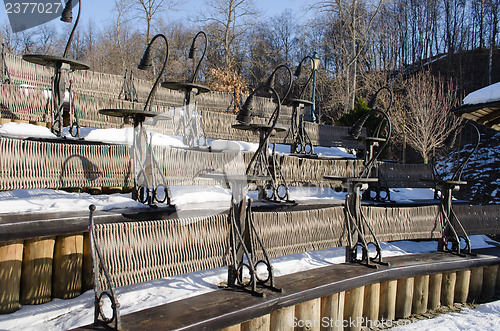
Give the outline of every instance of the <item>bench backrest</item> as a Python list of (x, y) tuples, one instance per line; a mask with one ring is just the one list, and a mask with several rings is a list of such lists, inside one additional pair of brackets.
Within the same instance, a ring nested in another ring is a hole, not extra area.
[(379, 183), (382, 187), (391, 188), (435, 188), (433, 168), (431, 164), (404, 164), (384, 162), (378, 162), (378, 171)]

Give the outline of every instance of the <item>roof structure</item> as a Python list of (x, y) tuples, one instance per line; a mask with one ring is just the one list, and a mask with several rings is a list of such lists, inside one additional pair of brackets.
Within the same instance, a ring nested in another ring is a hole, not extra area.
[(457, 115), (474, 121), (487, 127), (500, 131), (500, 83), (496, 83), (468, 94), (463, 101), (463, 105), (454, 109), (453, 112)]

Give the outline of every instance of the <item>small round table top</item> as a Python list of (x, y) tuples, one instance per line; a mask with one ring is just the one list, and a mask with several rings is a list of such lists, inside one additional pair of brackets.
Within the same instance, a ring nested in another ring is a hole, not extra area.
[(135, 109), (100, 109), (98, 112), (103, 115), (105, 115), (115, 117), (133, 117), (137, 116), (146, 117), (154, 117), (158, 116), (162, 119), (171, 119), (171, 116), (164, 113), (155, 112), (151, 111), (147, 111)]
[[(238, 123), (232, 125), (232, 128), (240, 130), (249, 131), (256, 131), (270, 129), (272, 126), (268, 124), (264, 123), (252, 123), (248, 124)], [(285, 126), (279, 125), (274, 126), (274, 131), (279, 132), (284, 132), (287, 130)]]
[(208, 178), (217, 180), (222, 181), (222, 180), (232, 182), (254, 182), (264, 180), (271, 180), (271, 176), (264, 176), (242, 175), (233, 175), (215, 172), (210, 172), (212, 173), (208, 173), (200, 174), (199, 177), (204, 178)]
[(289, 98), (291, 99), (286, 99), (283, 101), (283, 105), (292, 106), (297, 106), (301, 104), (305, 105), (306, 106), (311, 106), (313, 103), (309, 100), (299, 99)]
[(205, 93), (210, 92), (210, 88), (207, 87), (199, 84), (187, 82), (175, 82), (167, 81), (161, 83), (161, 86), (172, 90), (183, 90), (190, 91), (193, 89), (197, 89), (197, 94)]
[(87, 70), (91, 67), (86, 64), (72, 59), (59, 56), (48, 55), (38, 54), (27, 54), (22, 56), (22, 59), (28, 62), (45, 66), (58, 66), (64, 63), (69, 64), (72, 70)]
[(325, 175), (324, 178), (329, 180), (333, 180), (346, 182), (361, 183), (373, 183), (378, 182), (378, 178), (371, 178), (353, 177), (333, 176)]

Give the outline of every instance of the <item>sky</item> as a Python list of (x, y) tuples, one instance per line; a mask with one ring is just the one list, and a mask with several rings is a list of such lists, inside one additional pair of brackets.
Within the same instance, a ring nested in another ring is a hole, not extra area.
[[(273, 17), (282, 13), (287, 9), (291, 9), (293, 13), (299, 17), (304, 17), (304, 7), (312, 2), (305, 0), (253, 0), (254, 4), (261, 12), (264, 17)], [(82, 0), (82, 12), (79, 25), (86, 26), (90, 17), (95, 24), (102, 24), (106, 22), (112, 14), (114, 4), (114, 0)], [(185, 0), (181, 6), (182, 10), (168, 14), (168, 17), (175, 19), (184, 19), (188, 20), (198, 9), (204, 6), (206, 0)], [(3, 2), (0, 8), (0, 24), (2, 25), (9, 22)], [(52, 21), (56, 24), (63, 24), (57, 19)], [(13, 3), (16, 0), (8, 0)], [(61, 0), (53, 0), (56, 2)]]

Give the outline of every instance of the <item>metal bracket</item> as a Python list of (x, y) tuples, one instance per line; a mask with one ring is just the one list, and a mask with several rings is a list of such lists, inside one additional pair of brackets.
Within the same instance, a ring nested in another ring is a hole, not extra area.
[[(314, 148), (311, 140), (305, 128), (304, 123), (304, 115), (302, 114), (299, 115), (299, 108), (301, 104), (293, 103), (291, 122), (289, 134), (291, 133), (292, 144), (290, 146), (290, 153), (302, 154), (309, 155), (314, 155)], [(285, 138), (285, 141), (288, 136)]]
[[(461, 255), (465, 254), (470, 255), (474, 255), (471, 251), (471, 246), (469, 237), (462, 224), (453, 210), (452, 201), (452, 191), (463, 185), (467, 184), (467, 182), (461, 180), (462, 172), (472, 156), (478, 149), (480, 142), (480, 133), (476, 125), (470, 122), (465, 123), (472, 127), (476, 135), (476, 142), (474, 147), (463, 160), (452, 175), (451, 180), (445, 180), (438, 183), (437, 189), (441, 191), (440, 205), (442, 232), (443, 230), (442, 237), (438, 243), (438, 251), (454, 253)], [(460, 248), (461, 240), (465, 241), (465, 248)]]
[(5, 45), (6, 44), (2, 43), (1, 58), (1, 76), (0, 85), (5, 83), (10, 84), (11, 82), (10, 73), (9, 73), (5, 58)]
[[(361, 208), (361, 195), (360, 191), (362, 184), (358, 182), (348, 182), (348, 193), (345, 199), (345, 211), (347, 220), (348, 236), (348, 240), (349, 244), (346, 248), (346, 262), (353, 263), (358, 263), (370, 267), (377, 267), (377, 265), (387, 265), (389, 264), (382, 261), (382, 251), (378, 240), (373, 230), (369, 224)], [(377, 254), (373, 257), (369, 256), (370, 250), (370, 246), (374, 246)], [(366, 232), (365, 227), (373, 238), (373, 241), (369, 242), (366, 239)], [(358, 249), (361, 249), (361, 258), (358, 258)]]
[(158, 164), (154, 153), (153, 146), (151, 141), (152, 137), (148, 140), (142, 121), (135, 116), (134, 119), (134, 137), (132, 150), (133, 150), (134, 179), (135, 185), (132, 194), (133, 199), (137, 200), (142, 203), (146, 203), (150, 206), (154, 206), (155, 202), (170, 204), (170, 194), (166, 179)]
[(119, 94), (118, 99), (119, 99), (123, 96), (124, 101), (138, 102), (138, 94), (135, 87), (133, 79), (133, 72), (134, 71), (130, 70), (130, 74), (127, 78), (127, 69), (125, 69), (124, 81), (123, 82), (122, 88)]
[(185, 93), (189, 95), (184, 102), (183, 110), (183, 114), (181, 118), (180, 125), (183, 136), (183, 143), (190, 147), (194, 147), (207, 146), (207, 141), (206, 134), (200, 120), (201, 116), (197, 110), (197, 105), (195, 101), (193, 106), (189, 100), (193, 99), (197, 91), (188, 91)]
[[(77, 112), (74, 106), (74, 97), (72, 87), (72, 81), (70, 78), (70, 71), (71, 73), (70, 65), (63, 63), (59, 66), (55, 64), (54, 69), (54, 75), (52, 78), (52, 96), (51, 111), (52, 115), (51, 132), (60, 137), (62, 137), (64, 122), (63, 116), (66, 108), (68, 112), (70, 131), (71, 136), (79, 138), (80, 136), (80, 126)], [(68, 93), (68, 101), (65, 100), (66, 93)]]
[[(466, 182), (458, 182), (454, 183), (451, 181), (446, 181), (441, 184), (441, 191), (442, 195), (441, 198), (440, 209), (442, 232), (442, 236), (438, 243), (438, 251), (451, 253), (455, 253), (459, 255), (472, 255), (470, 240), (467, 233), (452, 208), (452, 190), (459, 185)], [(465, 243), (465, 248), (460, 248), (462, 239)]]
[[(257, 289), (257, 286), (264, 287), (273, 291), (280, 292), (283, 291), (275, 286), (275, 282), (273, 268), (266, 250), (260, 237), (257, 232), (253, 219), (251, 211), (251, 199), (244, 199), (238, 203), (234, 199), (230, 211), (229, 217), (230, 221), (230, 246), (232, 262), (228, 267), (228, 277), (227, 284), (220, 287), (231, 289), (240, 289), (249, 292), (254, 295), (264, 297), (265, 293)], [(256, 260), (255, 247), (256, 243), (262, 251), (265, 259)], [(267, 271), (267, 275), (262, 278), (258, 275), (258, 270), (259, 265), (264, 265)]]
[[(92, 260), (94, 283), (94, 325), (98, 325), (117, 330), (121, 329), (120, 305), (117, 297), (113, 280), (106, 267), (96, 239), (95, 226), (93, 218), (93, 214), (96, 209), (96, 205), (89, 205), (89, 227), (90, 243)], [(113, 312), (111, 317), (106, 316), (103, 308), (105, 299), (109, 300)], [(100, 283), (100, 278), (102, 274), (104, 275), (108, 289), (102, 289)]]

